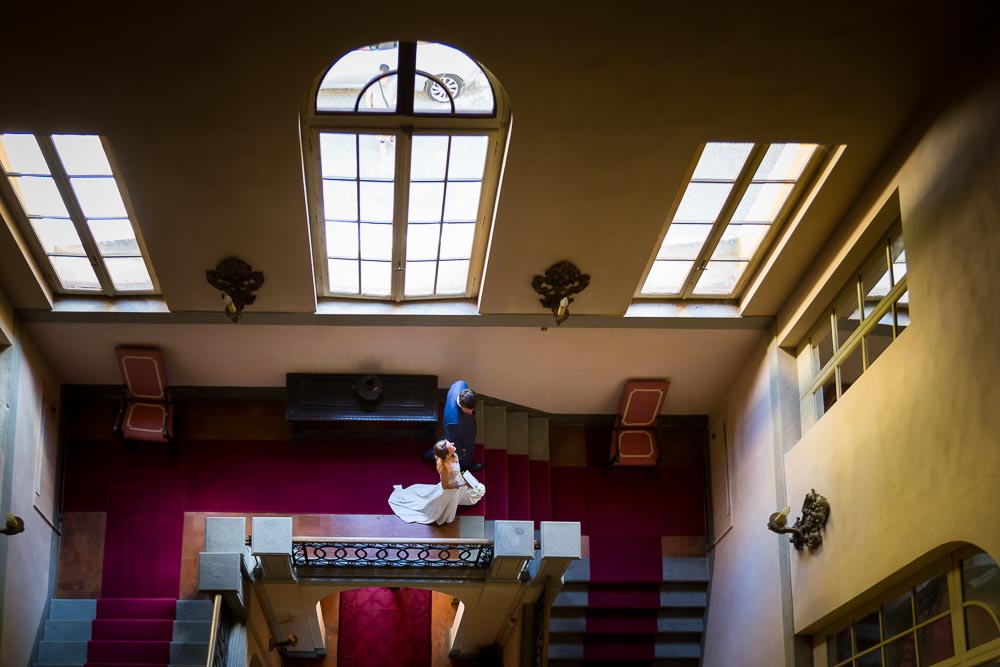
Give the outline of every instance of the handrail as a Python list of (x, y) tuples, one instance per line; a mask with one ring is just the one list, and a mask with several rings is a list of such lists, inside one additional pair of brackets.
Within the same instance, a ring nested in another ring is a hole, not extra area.
[(215, 659), (217, 641), (220, 629), (222, 602), (222, 594), (215, 594), (213, 601), (213, 608), (208, 646), (208, 652), (207, 656), (206, 667), (212, 667)]
[(446, 545), (450, 544), (473, 545), (488, 545), (493, 544), (494, 540), (484, 539), (448, 538), (406, 538), (384, 537), (358, 537), (324, 536), (319, 537), (309, 536), (292, 536), (292, 542), (323, 542), (352, 544), (357, 543), (381, 543), (404, 544), (439, 544)]

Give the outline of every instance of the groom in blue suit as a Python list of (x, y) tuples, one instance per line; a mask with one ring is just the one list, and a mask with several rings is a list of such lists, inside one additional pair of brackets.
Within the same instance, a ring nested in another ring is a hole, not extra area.
[[(464, 379), (452, 383), (446, 398), (443, 415), (444, 438), (453, 443), (456, 449), (462, 471), (468, 470), (474, 472), (482, 469), (482, 464), (471, 461), (477, 436), (477, 429), (475, 417), (475, 411), (477, 396)], [(424, 459), (432, 462), (434, 454), (433, 448), (424, 454)]]

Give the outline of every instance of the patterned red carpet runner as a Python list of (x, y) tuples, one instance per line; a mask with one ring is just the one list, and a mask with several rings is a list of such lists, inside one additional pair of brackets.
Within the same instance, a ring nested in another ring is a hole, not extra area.
[(366, 588), (342, 592), (340, 598), (338, 641), (338, 667), (429, 667), (431, 663), (431, 590), (404, 588)]

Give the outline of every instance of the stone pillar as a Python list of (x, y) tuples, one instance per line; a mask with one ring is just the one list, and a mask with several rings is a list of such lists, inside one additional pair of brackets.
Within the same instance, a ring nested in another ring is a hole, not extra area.
[(292, 517), (252, 517), (252, 535), (251, 550), (253, 555), (259, 560), (263, 574), (264, 580), (277, 581), (275, 580), (294, 581), (295, 577), (292, 562)]
[(199, 591), (211, 594), (219, 593), (235, 616), (244, 618), (248, 612), (248, 598), (246, 570), (244, 562), (245, 552), (246, 519), (242, 517), (207, 517), (205, 528), (205, 551), (199, 553)]
[(543, 579), (549, 577), (561, 578), (571, 562), (581, 558), (581, 524), (577, 522), (540, 522), (541, 541), (541, 560), (534, 575), (534, 579)]
[(525, 563), (535, 558), (533, 521), (514, 521), (496, 520), (494, 526), (494, 557), (489, 574), (491, 579), (515, 579), (520, 573)]

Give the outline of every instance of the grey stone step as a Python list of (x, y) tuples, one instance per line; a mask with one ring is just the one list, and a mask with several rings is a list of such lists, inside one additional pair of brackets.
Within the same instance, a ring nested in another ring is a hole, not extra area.
[(550, 660), (561, 660), (574, 659), (581, 660), (584, 656), (584, 648), (582, 642), (578, 641), (567, 642), (555, 641), (550, 637), (548, 656)]
[(549, 423), (547, 418), (535, 417), (529, 417), (527, 421), (528, 429), (528, 435), (529, 457), (532, 460), (546, 461), (550, 460), (549, 449)]
[(508, 454), (517, 455), (529, 455), (527, 414), (520, 412), (506, 412), (506, 418), (507, 422), (506, 429), (506, 447)]
[(176, 604), (176, 620), (185, 621), (211, 621), (213, 608), (213, 602), (209, 600), (178, 600)]
[(184, 666), (202, 666), (206, 664), (208, 655), (208, 643), (207, 642), (172, 642), (170, 648), (170, 661), (171, 665)]
[(564, 575), (564, 582), (589, 582), (590, 578), (590, 562), (589, 558), (582, 558), (571, 562)]
[(87, 660), (87, 641), (48, 641), (42, 640), (39, 644), (38, 658), (40, 663), (69, 664), (83, 665)]
[(659, 616), (657, 623), (657, 631), (664, 634), (671, 633), (702, 633), (704, 630), (704, 620), (702, 616), (680, 617), (669, 617)]
[(507, 430), (506, 408), (499, 406), (483, 405), (483, 428), (479, 432), (479, 438), (484, 444), (486, 448), (493, 449), (505, 449), (507, 441)]
[(53, 642), (66, 641), (76, 642), (90, 640), (92, 636), (92, 621), (88, 620), (47, 620), (45, 623), (44, 640)]
[(660, 593), (660, 603), (662, 607), (703, 608), (707, 606), (707, 596), (705, 592), (701, 591), (664, 591)]
[(663, 581), (668, 582), (709, 582), (707, 558), (663, 558)]
[(701, 657), (701, 648), (699, 643), (676, 643), (656, 641), (654, 656), (659, 659), (674, 658), (694, 658), (696, 659)]
[(586, 607), (588, 604), (588, 594), (585, 590), (581, 591), (564, 590), (556, 597), (552, 604), (553, 608), (558, 607)]
[(50, 602), (49, 620), (92, 620), (96, 618), (96, 600), (92, 599), (63, 599), (53, 598)]
[(182, 643), (187, 642), (192, 642), (199, 643), (208, 641), (211, 630), (211, 621), (201, 621), (175, 620), (173, 627), (173, 641)]
[(71, 664), (45, 663), (37, 662), (33, 663), (33, 667), (82, 667), (82, 663)]

